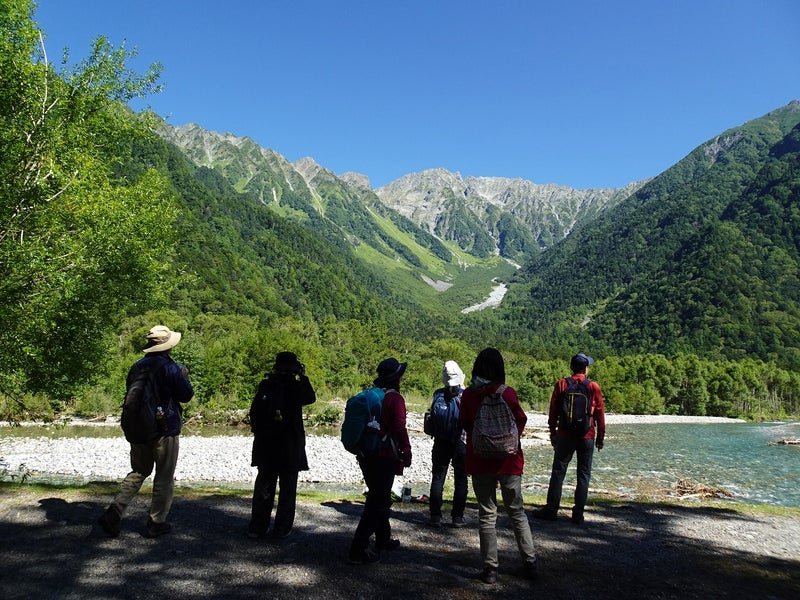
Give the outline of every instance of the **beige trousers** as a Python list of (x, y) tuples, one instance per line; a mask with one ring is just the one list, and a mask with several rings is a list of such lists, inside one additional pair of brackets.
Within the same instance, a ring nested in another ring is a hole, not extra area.
[(502, 499), (512, 525), (519, 553), (524, 563), (531, 563), (536, 560), (533, 540), (528, 520), (524, 510), (521, 488), (521, 476), (517, 475), (494, 476), (490, 475), (473, 475), (472, 479), (474, 492), (479, 506), (479, 534), (481, 555), (485, 566), (498, 568), (497, 533), (496, 529), (497, 511), (497, 483), (499, 482)]
[(126, 507), (137, 494), (146, 478), (150, 475), (155, 467), (155, 475), (153, 481), (153, 489), (149, 515), (154, 522), (159, 523), (165, 522), (173, 500), (174, 476), (179, 450), (179, 435), (160, 438), (150, 444), (131, 444), (130, 457), (132, 471), (122, 481), (119, 492), (114, 501), (122, 514)]

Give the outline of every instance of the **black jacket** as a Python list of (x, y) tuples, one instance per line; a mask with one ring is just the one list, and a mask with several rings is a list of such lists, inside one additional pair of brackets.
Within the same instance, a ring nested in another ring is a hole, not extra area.
[(250, 422), (254, 437), (251, 465), (282, 470), (307, 470), (308, 466), (305, 448), (305, 434), (302, 415), (302, 406), (309, 405), (315, 402), (316, 398), (315, 392), (307, 376), (282, 373), (270, 373), (259, 385), (250, 409)]

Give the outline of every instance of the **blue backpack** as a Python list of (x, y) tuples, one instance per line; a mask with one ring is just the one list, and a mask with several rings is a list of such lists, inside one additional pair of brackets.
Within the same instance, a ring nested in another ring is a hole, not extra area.
[(375, 454), (380, 444), (380, 419), (382, 403), (386, 392), (381, 388), (373, 387), (362, 391), (349, 399), (346, 404), (344, 418), (341, 430), (341, 440), (344, 447), (347, 451), (355, 455), (368, 456)]
[(436, 438), (443, 438), (451, 441), (455, 441), (460, 437), (462, 429), (459, 425), (460, 413), (460, 404), (461, 392), (464, 390), (459, 390), (458, 394), (448, 399), (443, 388), (435, 392), (433, 400), (426, 425), (426, 433)]

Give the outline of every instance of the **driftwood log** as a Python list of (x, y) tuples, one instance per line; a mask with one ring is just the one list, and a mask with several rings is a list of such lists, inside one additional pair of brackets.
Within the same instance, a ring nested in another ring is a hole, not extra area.
[(796, 445), (800, 446), (800, 439), (794, 438), (785, 438), (783, 439), (769, 442), (769, 445)]
[(713, 488), (687, 478), (683, 478), (678, 480), (674, 485), (673, 491), (679, 498), (730, 498), (734, 496), (732, 493), (722, 488)]

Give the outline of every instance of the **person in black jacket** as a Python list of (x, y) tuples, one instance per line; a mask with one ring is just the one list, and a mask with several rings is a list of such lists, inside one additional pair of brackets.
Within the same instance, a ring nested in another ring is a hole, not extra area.
[[(305, 434), (301, 407), (315, 402), (316, 395), (302, 365), (295, 354), (290, 352), (279, 352), (276, 357), (273, 370), (260, 382), (249, 412), (251, 429), (254, 434), (251, 465), (258, 467), (258, 474), (255, 481), (248, 535), (253, 538), (269, 537), (275, 539), (282, 539), (288, 536), (294, 524), (298, 472), (309, 468), (305, 448)], [(271, 514), (274, 506), (278, 481), (280, 481), (280, 492), (273, 526), (270, 530)]]

